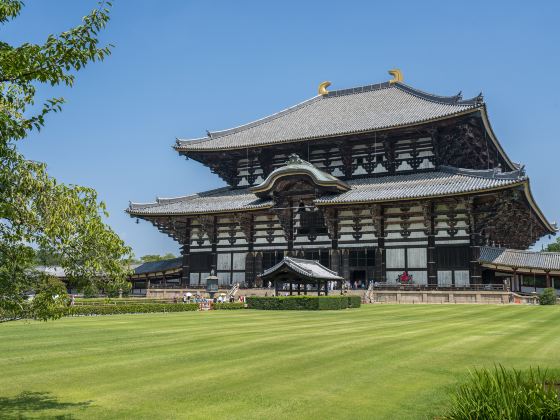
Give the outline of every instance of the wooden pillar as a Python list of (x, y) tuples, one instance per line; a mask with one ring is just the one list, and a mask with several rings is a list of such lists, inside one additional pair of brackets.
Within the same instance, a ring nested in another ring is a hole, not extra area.
[(338, 209), (334, 210), (333, 222), (333, 226), (332, 230), (333, 230), (332, 234), (331, 243), (331, 247), (333, 250), (337, 250), (338, 248), (339, 223), (338, 216)]
[(191, 231), (191, 219), (187, 219), (186, 225), (185, 238), (183, 244), (181, 248), (182, 258), (182, 264), (181, 283), (182, 287), (186, 287), (190, 285), (190, 253)]
[(297, 287), (298, 296), (301, 295), (301, 284), (298, 280)]
[(325, 296), (328, 296), (328, 283), (326, 280), (324, 284), (325, 290)]
[(348, 280), (350, 279), (349, 255), (349, 250), (344, 248), (341, 252), (341, 276)]
[(386, 266), (385, 243), (385, 223), (384, 208), (380, 204), (374, 215), (374, 222), (376, 231), (377, 241), (377, 246), (375, 252), (375, 264), (374, 273), (375, 281), (380, 282), (386, 282)]
[(276, 278), (274, 281), (275, 296), (278, 296), (278, 281)]
[[(262, 252), (256, 252), (254, 259), (254, 262), (255, 280), (258, 278), (256, 276), (260, 275), (263, 271), (263, 259)], [(261, 287), (265, 287), (264, 283), (259, 285), (257, 283), (257, 286)], [(259, 281), (260, 284), (263, 281)]]
[(320, 281), (317, 281), (317, 295), (320, 296), (321, 288)]
[(216, 274), (217, 272), (217, 246), (218, 230), (217, 221), (218, 217), (217, 216), (213, 216), (212, 221), (213, 225), (212, 234), (212, 238), (210, 238), (211, 245), (212, 259), (211, 270), (213, 269)]
[[(256, 276), (261, 273), (256, 271), (255, 257), (254, 250), (254, 246), (255, 218), (253, 214), (250, 214), (249, 221), (248, 238), (246, 238), (248, 246), (248, 253), (246, 259), (245, 276), (245, 280), (249, 288), (255, 287)], [(250, 266), (247, 266), (247, 262), (250, 262)]]
[(427, 255), (428, 281), (428, 285), (438, 285), (437, 272), (436, 250), (435, 241), (435, 206), (434, 202), (429, 202), (428, 207), (429, 214), (426, 216), (429, 218), (428, 223), (428, 230), (427, 234), (428, 244)]
[(293, 208), (294, 204), (292, 200), (288, 200), (289, 206), (289, 223), (288, 242), (287, 247), (288, 251), (288, 255), (292, 255), (294, 242), (294, 210)]
[(293, 283), (294, 282), (290, 281), (289, 286), (289, 293), (291, 297), (293, 293)]
[(551, 288), (552, 287), (552, 283), (551, 279), (550, 272), (546, 272), (546, 286), (547, 288)]
[(332, 270), (339, 274), (341, 273), (341, 260), (340, 255), (341, 251), (337, 249), (334, 249), (330, 250), (330, 266)]
[(470, 284), (482, 284), (482, 270), (479, 261), (480, 254), (481, 234), (477, 231), (477, 227), (475, 215), (474, 198), (469, 201), (468, 209), (469, 225), (469, 246), (470, 250), (469, 253), (470, 257), (469, 270)]

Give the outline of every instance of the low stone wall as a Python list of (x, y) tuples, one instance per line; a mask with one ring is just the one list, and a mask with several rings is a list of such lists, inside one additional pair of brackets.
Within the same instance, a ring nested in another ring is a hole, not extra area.
[[(362, 290), (348, 290), (347, 294), (360, 296), (368, 303), (389, 303), (412, 304), (511, 304), (535, 304), (539, 302), (537, 296), (526, 296), (504, 291), (439, 291), (435, 290), (423, 291), (388, 290), (376, 290), (369, 292)], [(149, 289), (146, 298), (171, 299), (175, 296), (182, 297), (184, 293), (201, 294), (208, 298), (208, 293), (201, 289)], [(237, 292), (237, 296), (270, 296), (274, 295), (274, 289), (262, 288), (255, 288), (251, 289), (241, 289)], [(328, 294), (340, 295), (340, 290), (334, 290)], [(230, 289), (219, 289), (218, 293), (227, 293)], [(316, 295), (316, 292), (309, 292), (309, 295)], [(281, 294), (286, 293), (282, 290)]]
[(515, 295), (509, 292), (503, 291), (410, 291), (388, 290), (378, 290), (370, 292), (369, 297), (372, 303), (392, 303), (415, 304), (502, 304), (516, 303), (521, 304), (535, 303), (534, 298), (530, 297)]

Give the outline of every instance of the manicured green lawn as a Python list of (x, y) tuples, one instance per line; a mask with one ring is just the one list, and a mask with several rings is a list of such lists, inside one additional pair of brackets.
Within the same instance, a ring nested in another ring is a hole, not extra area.
[(555, 369), (560, 368), (560, 307), (445, 305), (369, 305), (360, 309), (316, 312), (231, 311), (68, 318), (48, 323), (18, 322), (0, 324), (0, 418), (67, 416), (77, 418), (270, 418), (432, 418), (441, 413), (455, 384), (464, 378), (469, 368), (500, 363), (508, 367), (524, 368), (537, 365)]

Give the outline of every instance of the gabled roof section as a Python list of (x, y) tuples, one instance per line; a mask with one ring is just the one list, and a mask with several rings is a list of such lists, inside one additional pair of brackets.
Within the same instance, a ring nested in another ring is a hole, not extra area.
[(237, 211), (237, 210), (246, 211), (271, 207), (272, 201), (260, 199), (246, 189), (234, 189), (230, 187), (225, 187), (217, 189), (185, 196), (173, 198), (157, 198), (155, 203), (135, 203), (131, 202), (126, 212), (133, 216), (154, 215), (181, 215), (215, 213)]
[(345, 279), (340, 276), (334, 271), (329, 269), (322, 265), (318, 261), (301, 259), (290, 257), (285, 257), (282, 261), (262, 273), (261, 277), (264, 279), (269, 276), (273, 275), (284, 269), (290, 271), (299, 276), (307, 280), (341, 281)]
[(146, 274), (154, 273), (176, 271), (182, 269), (182, 257), (158, 261), (146, 262), (135, 268), (133, 276), (148, 275)]
[[(548, 222), (536, 204), (530, 192), (528, 179), (521, 169), (510, 172), (498, 172), (494, 170), (481, 170), (461, 169), (442, 166), (439, 170), (408, 174), (348, 180), (347, 184), (351, 189), (338, 193), (326, 192), (314, 201), (316, 205), (354, 204), (390, 202), (471, 194), (516, 187), (522, 188), (530, 204), (543, 223), (551, 233), (556, 232), (556, 227)], [(153, 203), (130, 203), (127, 213), (132, 217), (147, 218), (158, 216), (180, 216), (204, 214), (214, 214), (267, 209), (273, 207), (273, 201), (267, 198), (263, 199), (258, 197), (247, 188), (239, 189), (227, 187), (176, 198), (158, 199)]]
[(480, 253), (479, 262), (490, 265), (509, 267), (513, 269), (523, 269), (549, 271), (560, 271), (560, 253), (554, 252), (535, 252), (523, 250), (489, 247), (480, 247)]
[(482, 95), (464, 101), (460, 94), (448, 97), (433, 95), (416, 89), (399, 82), (395, 83), (386, 82), (349, 89), (331, 91), (324, 95), (319, 95), (287, 109), (261, 119), (228, 130), (209, 132), (207, 139), (177, 140), (175, 148), (178, 152), (228, 150), (336, 136), (354, 133), (359, 133), (420, 124), (475, 111), (483, 107)]
[(344, 204), (376, 202), (386, 202), (415, 199), (440, 197), (469, 194), (502, 189), (524, 184), (528, 179), (522, 170), (507, 172), (499, 172), (495, 170), (477, 170), (440, 166), (439, 170), (435, 171), (380, 177), (356, 179), (347, 182), (352, 187), (349, 191), (339, 194), (325, 195), (314, 201), (317, 205)]
[(350, 186), (345, 182), (332, 175), (320, 170), (312, 164), (302, 159), (297, 154), (292, 154), (284, 166), (278, 168), (271, 172), (267, 178), (262, 183), (257, 186), (250, 188), (250, 191), (260, 197), (265, 198), (274, 188), (277, 181), (283, 178), (297, 176), (306, 176), (320, 189), (324, 191), (341, 192), (350, 190)]

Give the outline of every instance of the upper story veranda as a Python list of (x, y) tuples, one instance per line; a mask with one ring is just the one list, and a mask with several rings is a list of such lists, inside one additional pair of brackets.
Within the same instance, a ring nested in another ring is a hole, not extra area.
[(206, 137), (189, 140), (178, 139), (175, 148), (180, 154), (203, 163), (233, 187), (257, 186), (275, 169), (285, 164), (289, 155), (295, 153), (325, 172), (344, 180), (436, 170), (440, 165), (471, 169), (501, 169), (508, 172), (519, 168), (508, 157), (491, 129), (482, 95), (466, 100), (459, 94), (446, 97), (426, 93), (402, 83), (402, 76), (399, 71), (391, 71), (396, 76), (393, 80), (383, 83), (342, 90), (327, 91), (328, 82), (322, 83), (317, 96), (272, 115), (228, 130), (208, 132)]

